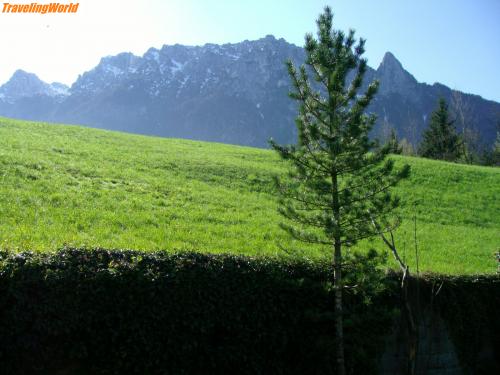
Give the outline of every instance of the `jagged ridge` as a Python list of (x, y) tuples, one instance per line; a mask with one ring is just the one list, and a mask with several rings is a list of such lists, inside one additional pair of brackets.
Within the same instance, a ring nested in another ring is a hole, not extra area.
[[(103, 58), (95, 68), (81, 75), (69, 89), (56, 84), (49, 85), (41, 81), (34, 75), (20, 71), (16, 72), (10, 81), (0, 88), (0, 114), (19, 118), (76, 123), (103, 128), (146, 134), (196, 139), (265, 147), (270, 136), (281, 142), (293, 142), (295, 138), (294, 118), (296, 114), (295, 104), (287, 97), (290, 85), (284, 62), (289, 57), (297, 64), (303, 63), (305, 55), (303, 49), (269, 35), (262, 39), (232, 44), (195, 46), (166, 45), (159, 49), (151, 48), (142, 56), (125, 53)], [(420, 83), (406, 71), (394, 55), (388, 52), (377, 69), (368, 69), (365, 84), (374, 79), (381, 81), (379, 94), (370, 109), (379, 115), (378, 136), (384, 137), (392, 127), (403, 137), (414, 143), (418, 142), (439, 97), (444, 96), (450, 103), (454, 94), (466, 109), (466, 121), (487, 143), (494, 138), (496, 122), (500, 115), (500, 104), (472, 95), (455, 92), (440, 84), (429, 85)]]

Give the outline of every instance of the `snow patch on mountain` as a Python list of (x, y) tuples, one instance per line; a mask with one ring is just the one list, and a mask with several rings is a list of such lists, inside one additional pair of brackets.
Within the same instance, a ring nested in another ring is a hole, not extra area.
[(115, 66), (110, 65), (106, 65), (103, 67), (105, 72), (108, 73), (112, 74), (115, 78), (123, 74), (124, 72), (120, 69)]
[(190, 75), (188, 75), (184, 77), (184, 78), (181, 82), (179, 89), (177, 90), (176, 97), (179, 97), (180, 94), (184, 88), (186, 84), (189, 80), (190, 79)]
[(171, 59), (171, 62), (173, 65), (170, 69), (171, 74), (174, 75), (179, 72), (183, 70), (186, 63), (181, 63), (173, 59)]
[(49, 96), (67, 96), (70, 94), (68, 86), (61, 83), (55, 82), (53, 82), (50, 86), (50, 91), (48, 92)]

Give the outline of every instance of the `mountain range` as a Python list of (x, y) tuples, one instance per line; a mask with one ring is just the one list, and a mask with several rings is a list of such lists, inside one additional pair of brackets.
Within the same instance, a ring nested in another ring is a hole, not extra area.
[[(270, 137), (282, 143), (294, 143), (296, 136), (294, 121), (297, 111), (296, 103), (289, 99), (290, 81), (284, 62), (288, 58), (298, 65), (305, 61), (304, 49), (269, 35), (261, 39), (232, 44), (195, 46), (165, 45), (159, 49), (151, 48), (141, 57), (128, 52), (103, 58), (95, 68), (80, 75), (71, 87), (58, 83), (49, 84), (42, 81), (34, 74), (17, 70), (9, 81), (0, 87), (0, 116), (30, 120), (69, 123), (142, 134), (193, 139), (262, 147), (266, 147)], [(428, 125), (432, 111), (436, 108), (438, 99), (443, 96), (448, 102), (458, 130), (473, 134), (481, 144), (489, 145), (493, 142), (500, 117), (500, 103), (483, 99), (479, 96), (456, 91), (438, 83), (431, 85), (418, 82), (391, 53), (387, 51), (378, 69), (368, 68), (364, 82), (365, 86), (374, 79), (380, 80), (380, 90), (368, 110), (378, 114), (376, 136), (385, 138), (393, 128), (400, 137), (415, 145), (419, 142), (422, 132)]]

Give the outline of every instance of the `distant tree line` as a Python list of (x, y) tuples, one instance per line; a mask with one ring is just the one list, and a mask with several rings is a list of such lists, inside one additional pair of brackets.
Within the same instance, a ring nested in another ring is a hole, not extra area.
[(442, 97), (438, 102), (438, 107), (432, 114), (428, 128), (424, 131), (421, 142), (415, 147), (406, 139), (398, 140), (395, 130), (391, 129), (390, 133), (386, 138), (386, 143), (393, 154), (400, 154), (418, 156), (433, 159), (461, 163), (475, 164), (493, 166), (500, 166), (500, 119), (497, 125), (496, 139), (492, 147), (486, 148), (479, 147), (475, 141), (472, 133), (464, 127), (463, 132), (459, 134), (454, 124), (456, 120), (451, 118), (448, 105)]

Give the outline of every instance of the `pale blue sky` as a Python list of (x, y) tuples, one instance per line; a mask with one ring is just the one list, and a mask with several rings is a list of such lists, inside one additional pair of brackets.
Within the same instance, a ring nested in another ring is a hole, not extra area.
[(437, 81), (456, 89), (480, 95), (500, 102), (500, 0), (334, 0), (248, 0), (80, 0), (80, 11), (74, 15), (26, 15), (0, 14), (0, 34), (2, 38), (2, 58), (0, 62), (0, 83), (4, 83), (18, 67), (38, 74), (45, 81), (61, 81), (70, 85), (76, 79), (78, 74), (95, 66), (102, 56), (128, 51), (142, 55), (149, 47), (175, 43), (197, 45), (208, 43), (223, 43), (257, 39), (269, 33), (302, 46), (304, 33), (316, 31), (315, 19), (325, 5), (330, 5), (335, 13), (334, 26), (344, 30), (354, 28), (358, 35), (367, 39), (366, 54), (370, 65), (376, 68), (386, 51), (391, 51), (418, 80), (432, 84)]

